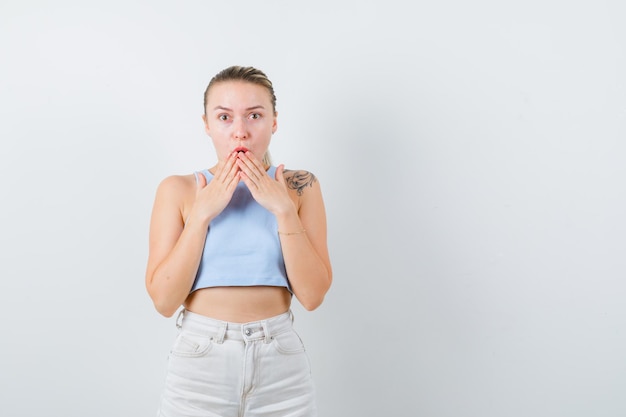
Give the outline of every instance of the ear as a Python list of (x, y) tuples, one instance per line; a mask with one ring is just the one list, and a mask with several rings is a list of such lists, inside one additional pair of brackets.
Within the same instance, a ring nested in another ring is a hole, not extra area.
[(205, 131), (207, 135), (211, 136), (210, 132), (209, 123), (208, 125), (208, 120), (205, 114), (204, 115), (203, 113), (202, 118), (204, 125)]
[(276, 132), (277, 128), (277, 118), (278, 114), (279, 113), (275, 112), (273, 121), (272, 130), (272, 134), (274, 134)]

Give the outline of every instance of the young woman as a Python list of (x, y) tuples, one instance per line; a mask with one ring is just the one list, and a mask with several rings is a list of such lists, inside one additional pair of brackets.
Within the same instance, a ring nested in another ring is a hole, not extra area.
[(167, 375), (159, 412), (164, 417), (187, 416), (316, 416), (314, 387), (304, 346), (292, 327), (291, 301), (293, 296), (308, 310), (318, 308), (331, 284), (332, 274), (327, 245), (325, 210), (319, 183), (312, 173), (301, 170), (285, 170), (283, 165), (272, 166), (268, 151), (272, 135), (277, 129), (276, 99), (272, 83), (261, 70), (250, 67), (232, 66), (218, 73), (210, 82), (204, 94), (204, 128), (212, 140), (218, 158), (215, 166), (192, 174), (165, 178), (158, 187), (151, 219), (146, 285), (157, 311), (168, 318), (182, 306), (177, 322), (180, 332), (170, 353)]

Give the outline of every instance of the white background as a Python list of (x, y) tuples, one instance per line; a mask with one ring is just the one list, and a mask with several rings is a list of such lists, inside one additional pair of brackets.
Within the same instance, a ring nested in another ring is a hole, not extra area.
[(175, 326), (153, 309), (144, 287), (148, 224), (156, 185), (169, 174), (185, 174), (211, 165), (216, 160), (200, 120), (204, 88), (213, 74), (232, 64), (253, 65), (265, 71), (276, 86), (280, 126), (271, 147), (275, 162), (316, 173), (325, 195), (335, 282), (324, 304), (311, 314), (295, 304), (296, 325), (307, 345), (318, 389), (320, 416), (537, 417), (626, 416), (626, 220), (626, 7), (623, 1), (399, 1), (122, 1), (92, 2), (3, 0), (0, 4), (0, 244), (0, 416), (154, 416)]

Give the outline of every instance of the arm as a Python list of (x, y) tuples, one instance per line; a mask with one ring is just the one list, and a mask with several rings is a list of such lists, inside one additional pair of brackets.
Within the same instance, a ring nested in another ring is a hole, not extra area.
[(208, 226), (208, 222), (190, 220), (185, 226), (182, 211), (184, 199), (184, 189), (188, 187), (183, 177), (168, 177), (159, 185), (154, 203), (150, 226), (149, 253), (146, 275), (146, 284), (147, 290), (158, 312), (167, 317), (172, 316), (188, 296), (194, 280), (201, 257)]
[[(279, 234), (287, 273), (294, 293), (302, 305), (308, 310), (313, 310), (321, 304), (332, 282), (332, 273), (327, 244), (327, 231), (325, 210), (320, 185), (314, 175), (305, 171), (290, 172), (286, 173), (288, 187), (298, 191), (299, 199), (299, 209), (293, 208), (277, 214), (279, 232), (296, 234)], [(304, 230), (304, 233), (296, 233)], [(297, 174), (297, 179), (293, 178)]]
[[(270, 178), (260, 162), (249, 151), (244, 155), (238, 155), (238, 165), (242, 170), (240, 174), (256, 201), (276, 216), (279, 232), (292, 234), (280, 234), (281, 245), (287, 274), (293, 291), (296, 297), (307, 310), (313, 310), (321, 304), (331, 284), (332, 274), (326, 239), (326, 219), (320, 186), (313, 175), (305, 171), (290, 171), (285, 175), (283, 165), (277, 167), (275, 179)], [(292, 199), (290, 193), (298, 196)], [(303, 176), (294, 177), (296, 173)]]
[[(147, 290), (158, 312), (167, 317), (173, 315), (186, 299), (192, 287), (201, 259), (207, 232), (211, 220), (223, 210), (231, 199), (239, 179), (234, 155), (230, 155), (226, 161), (218, 163), (215, 176), (208, 185), (204, 176), (199, 173), (197, 182), (192, 176), (183, 177), (179, 176), (168, 177), (159, 185), (153, 209), (150, 227), (149, 254), (146, 275), (146, 284)], [(187, 201), (193, 202), (188, 212), (187, 222), (184, 222), (184, 206)]]

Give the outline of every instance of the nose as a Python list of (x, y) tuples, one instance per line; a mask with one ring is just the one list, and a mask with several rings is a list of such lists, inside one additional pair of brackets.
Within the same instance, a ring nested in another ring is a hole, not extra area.
[(243, 118), (238, 118), (234, 123), (233, 130), (233, 134), (235, 139), (246, 139), (248, 136), (246, 120)]

